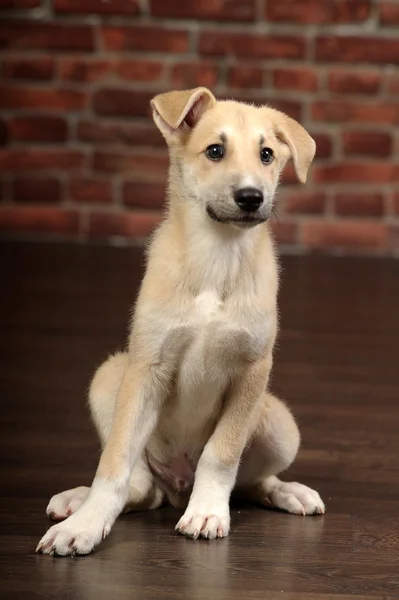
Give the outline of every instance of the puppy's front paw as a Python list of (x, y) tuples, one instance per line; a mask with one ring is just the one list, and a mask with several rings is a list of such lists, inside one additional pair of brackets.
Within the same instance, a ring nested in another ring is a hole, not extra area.
[(61, 556), (88, 555), (98, 543), (108, 535), (110, 527), (105, 526), (97, 518), (88, 519), (84, 521), (76, 514), (70, 517), (65, 521), (51, 527), (43, 537), (36, 548), (36, 552), (47, 554)]
[(197, 508), (189, 506), (184, 514), (177, 524), (175, 529), (181, 534), (194, 539), (201, 537), (208, 539), (222, 538), (228, 536), (230, 525), (230, 517), (228, 505), (219, 507), (219, 506), (208, 507), (204, 505)]

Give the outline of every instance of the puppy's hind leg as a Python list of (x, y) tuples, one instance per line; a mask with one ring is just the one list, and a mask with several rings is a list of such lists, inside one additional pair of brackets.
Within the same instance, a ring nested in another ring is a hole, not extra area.
[(247, 498), (266, 507), (273, 507), (298, 515), (324, 514), (325, 506), (317, 491), (297, 482), (283, 482), (276, 475), (290, 466), (297, 454), (300, 442), (299, 430), (292, 415), (285, 404), (270, 394), (264, 394), (262, 398), (261, 412), (257, 427), (244, 453), (238, 477), (236, 489), (237, 495)]
[[(152, 475), (144, 458), (140, 458), (133, 468), (129, 484), (129, 493), (127, 502), (122, 513), (144, 510), (156, 509), (164, 503), (165, 499), (164, 493), (160, 489), (155, 483)], [(46, 513), (49, 518), (54, 521), (63, 521), (77, 511), (86, 499), (91, 489), (85, 485), (56, 494), (52, 497), (46, 509)]]
[[(103, 448), (110, 433), (117, 395), (128, 363), (128, 357), (126, 353), (116, 353), (107, 360), (97, 371), (91, 384), (89, 395), (89, 400), (93, 421), (95, 423)], [(139, 510), (154, 509), (160, 507), (164, 500), (164, 493), (157, 487), (144, 455), (133, 466), (129, 484), (129, 494), (123, 513)]]
[(60, 521), (65, 519), (78, 510), (89, 494), (90, 488), (85, 486), (81, 486), (76, 488), (65, 491), (55, 495), (51, 499), (47, 507), (46, 512), (47, 516), (52, 520), (56, 521)]
[[(92, 381), (89, 394), (89, 402), (92, 416), (103, 448), (108, 437), (111, 428), (116, 398), (127, 363), (127, 354), (117, 353), (111, 357), (99, 367)], [(155, 484), (151, 473), (145, 460), (142, 456), (133, 467), (129, 485), (129, 496), (123, 512), (156, 508), (163, 503), (163, 493)], [(64, 520), (77, 511), (87, 498), (90, 488), (83, 486), (59, 493), (52, 497), (47, 507), (46, 512), (50, 519), (58, 521)]]

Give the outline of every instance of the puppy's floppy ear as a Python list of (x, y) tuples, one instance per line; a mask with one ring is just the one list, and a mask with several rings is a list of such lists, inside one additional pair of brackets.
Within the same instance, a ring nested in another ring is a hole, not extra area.
[(173, 139), (174, 134), (193, 129), (200, 119), (204, 112), (216, 104), (216, 99), (208, 89), (204, 87), (200, 87), (190, 90), (174, 91), (158, 95), (152, 99), (151, 104), (154, 121), (167, 141)]
[(316, 151), (316, 145), (313, 139), (301, 125), (297, 122), (283, 113), (278, 112), (278, 118), (276, 119), (274, 128), (276, 136), (282, 141), (288, 145), (297, 176), (301, 183), (305, 183), (307, 178), (307, 173)]

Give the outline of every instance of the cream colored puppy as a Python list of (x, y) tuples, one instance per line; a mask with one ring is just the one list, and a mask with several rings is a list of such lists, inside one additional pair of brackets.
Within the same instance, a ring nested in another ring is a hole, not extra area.
[(217, 101), (208, 89), (200, 88), (158, 95), (152, 102), (154, 120), (167, 141), (170, 153), (167, 216), (153, 237), (149, 251), (147, 268), (135, 309), (128, 351), (111, 356), (96, 372), (90, 390), (90, 408), (104, 449), (91, 489), (82, 487), (53, 496), (46, 511), (53, 520), (66, 520), (50, 528), (37, 547), (38, 552), (61, 555), (88, 554), (108, 533), (121, 511), (159, 507), (164, 501), (186, 508), (175, 529), (189, 537), (210, 539), (227, 536), (230, 528), (229, 499), (233, 489), (258, 502), (298, 514), (324, 513), (324, 505), (316, 491), (297, 483), (284, 483), (275, 476), (293, 462), (301, 440), (293, 416), (281, 401), (266, 392), (276, 334), (278, 273), (268, 222), (279, 177), (288, 159), (292, 158), (299, 179), (304, 183), (315, 152), (315, 142), (297, 122), (277, 110), (230, 101)]

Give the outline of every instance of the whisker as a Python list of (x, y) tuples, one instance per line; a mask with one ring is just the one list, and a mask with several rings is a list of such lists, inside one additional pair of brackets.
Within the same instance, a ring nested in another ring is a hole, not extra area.
[(273, 204), (271, 212), (274, 218), (279, 222), (280, 220), (280, 214), (279, 216), (277, 205)]

